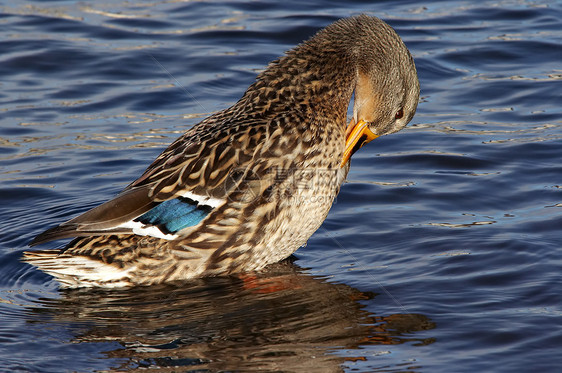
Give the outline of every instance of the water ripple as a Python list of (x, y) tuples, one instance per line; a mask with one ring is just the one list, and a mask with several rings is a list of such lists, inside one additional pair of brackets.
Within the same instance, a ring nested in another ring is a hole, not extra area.
[[(562, 224), (560, 53), (562, 9), (557, 1), (511, 1), (385, 2), (384, 6), (358, 0), (345, 2), (160, 2), (146, 1), (85, 4), (80, 2), (20, 3), (3, 7), (0, 19), (0, 204), (0, 356), (5, 370), (56, 372), (65, 369), (79, 371), (131, 371), (149, 368), (198, 370), (375, 371), (465, 372), (558, 371), (561, 362), (560, 231)], [(268, 62), (335, 19), (364, 12), (380, 16), (397, 29), (415, 58), (422, 87), (420, 106), (412, 124), (400, 133), (377, 139), (354, 155), (351, 172), (324, 225), (297, 254), (296, 263), (285, 263), (259, 276), (240, 279), (212, 279), (188, 284), (113, 292), (95, 291), (60, 292), (51, 277), (20, 261), (22, 251), (36, 234), (103, 202), (134, 180), (163, 148), (200, 119), (235, 102)]]

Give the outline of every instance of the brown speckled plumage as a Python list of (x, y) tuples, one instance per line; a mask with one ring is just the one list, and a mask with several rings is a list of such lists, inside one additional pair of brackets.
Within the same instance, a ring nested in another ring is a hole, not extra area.
[[(25, 260), (56, 277), (65, 287), (139, 285), (256, 270), (287, 257), (299, 248), (323, 222), (350, 167), (345, 157), (347, 108), (355, 91), (354, 115), (349, 128), (364, 122), (375, 137), (400, 130), (411, 120), (417, 106), (419, 87), (413, 59), (394, 30), (377, 18), (363, 15), (337, 21), (271, 64), (261, 73), (239, 101), (231, 107), (212, 115), (193, 127), (168, 147), (148, 168), (143, 175), (112, 200), (38, 236), (32, 244), (68, 237), (77, 237), (63, 250), (50, 250), (25, 253)], [(162, 238), (135, 231), (131, 224), (160, 203), (178, 198), (201, 199), (200, 207), (210, 210), (200, 223), (171, 233), (161, 230)], [(351, 153), (367, 141), (362, 137)]]

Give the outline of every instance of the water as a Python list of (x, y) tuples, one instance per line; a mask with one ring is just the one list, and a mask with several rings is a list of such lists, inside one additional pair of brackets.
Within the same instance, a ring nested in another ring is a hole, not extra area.
[[(242, 371), (353, 372), (473, 372), (557, 372), (562, 362), (561, 240), (562, 232), (562, 30), (562, 5), (556, 1), (519, 1), (379, 2), (240, 2), (18, 2), (0, 8), (0, 349), (1, 371), (132, 371), (148, 368), (170, 371)], [(412, 124), (400, 133), (375, 140), (355, 155), (349, 179), (323, 226), (296, 255), (295, 261), (277, 265), (268, 272), (244, 279), (210, 279), (174, 287), (166, 286), (120, 291), (60, 291), (50, 277), (19, 261), (27, 243), (37, 234), (108, 199), (137, 177), (167, 144), (204, 117), (235, 102), (261, 69), (272, 59), (336, 19), (362, 12), (382, 17), (398, 31), (416, 58), (423, 97)]]

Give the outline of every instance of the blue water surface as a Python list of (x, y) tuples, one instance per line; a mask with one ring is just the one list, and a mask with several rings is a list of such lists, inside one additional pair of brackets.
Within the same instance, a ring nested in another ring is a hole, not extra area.
[[(0, 5), (0, 350), (1, 371), (135, 371), (147, 368), (164, 371), (429, 372), (558, 372), (562, 363), (562, 139), (562, 3), (555, 1), (352, 1), (120, 1), (116, 2), (38, 1), (7, 2)], [(168, 144), (201, 119), (236, 102), (266, 64), (336, 19), (361, 13), (379, 16), (396, 29), (414, 55), (421, 83), (421, 101), (412, 123), (401, 132), (375, 140), (354, 156), (351, 172), (326, 221), (293, 260), (246, 279), (219, 278), (178, 285), (116, 291), (92, 290), (60, 291), (54, 279), (20, 260), (33, 236), (109, 199), (137, 177)]]

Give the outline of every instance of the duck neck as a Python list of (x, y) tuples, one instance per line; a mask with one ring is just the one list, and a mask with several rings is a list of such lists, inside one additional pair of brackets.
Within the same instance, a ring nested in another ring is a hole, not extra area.
[(241, 101), (252, 106), (254, 112), (269, 113), (276, 113), (288, 110), (297, 110), (307, 117), (314, 116), (345, 124), (348, 106), (355, 88), (357, 77), (357, 70), (355, 60), (344, 50), (338, 51), (337, 49), (317, 48), (312, 45), (304, 44), (290, 51), (284, 56), (270, 64), (267, 69), (258, 76), (256, 81), (248, 90)]

